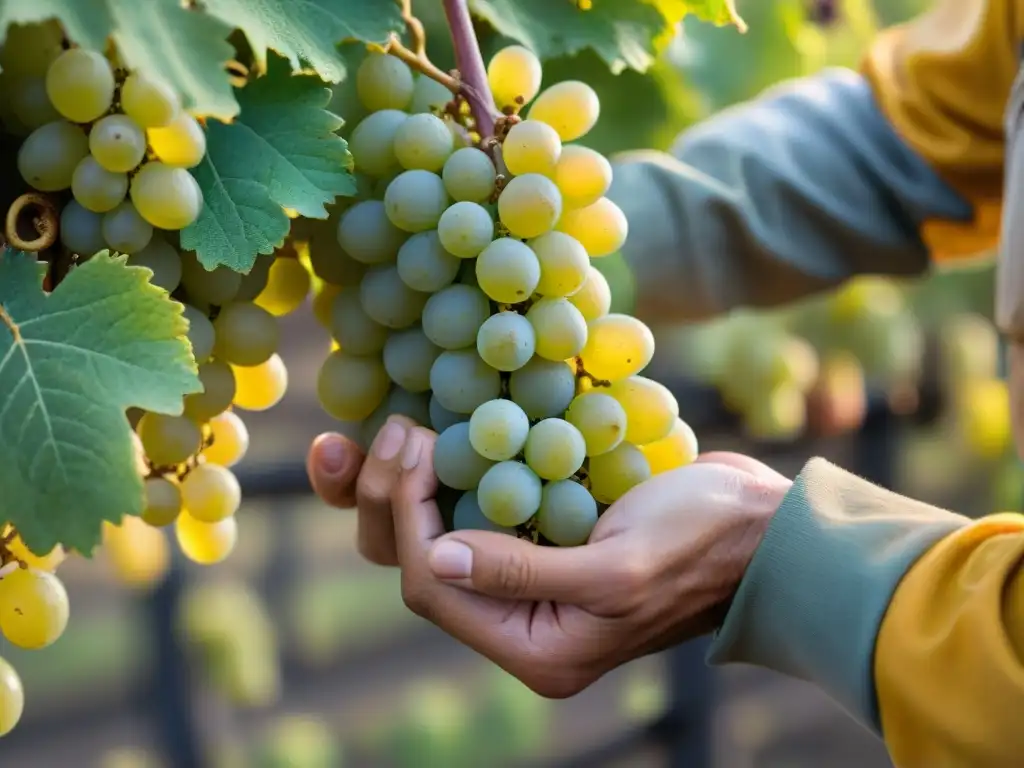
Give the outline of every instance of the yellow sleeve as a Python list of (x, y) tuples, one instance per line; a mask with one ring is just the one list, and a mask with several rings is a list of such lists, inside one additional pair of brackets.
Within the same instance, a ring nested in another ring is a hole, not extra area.
[(882, 109), (903, 139), (937, 170), (938, 174), (974, 206), (974, 220), (968, 224), (944, 221), (927, 222), (921, 231), (938, 261), (961, 258), (992, 248), (997, 242), (1000, 220), (1005, 148), (1004, 113), (1020, 63), (1024, 0), (936, 0), (934, 8), (911, 22), (882, 32), (862, 65)]
[(880, 627), (875, 652), (874, 672), (883, 734), (895, 764), (903, 768), (1018, 768), (1024, 764), (1024, 529), (1024, 516), (1006, 514), (985, 518), (945, 537), (919, 559), (900, 582)]

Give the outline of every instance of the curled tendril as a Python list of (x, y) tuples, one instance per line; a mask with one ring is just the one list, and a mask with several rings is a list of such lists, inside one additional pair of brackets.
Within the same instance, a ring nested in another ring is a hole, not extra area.
[[(43, 195), (36, 193), (26, 193), (17, 198), (8, 210), (5, 222), (4, 235), (9, 245), (16, 249), (28, 252), (39, 252), (53, 246), (57, 240), (59, 229), (59, 216), (57, 208), (53, 201)], [(27, 239), (21, 234), (29, 229), (32, 234)]]

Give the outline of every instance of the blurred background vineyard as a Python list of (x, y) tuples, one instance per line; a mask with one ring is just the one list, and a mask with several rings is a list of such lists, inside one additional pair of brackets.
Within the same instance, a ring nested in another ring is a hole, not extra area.
[[(572, 756), (658, 714), (670, 697), (663, 657), (637, 661), (570, 702), (546, 702), (408, 613), (399, 598), (397, 573), (364, 564), (353, 549), (354, 515), (326, 508), (310, 497), (267, 488), (276, 495), (244, 503), (240, 548), (225, 565), (186, 573), (185, 593), (173, 624), (188, 657), (187, 684), (203, 744), (216, 768), (463, 767), (541, 765)], [(1019, 507), (1024, 483), (1010, 455), (1006, 391), (999, 377), (999, 350), (991, 324), (992, 274), (988, 265), (901, 283), (868, 277), (832, 294), (774, 313), (741, 312), (697, 328), (657, 328), (658, 352), (650, 374), (670, 384), (685, 382), (716, 390), (737, 419), (734, 427), (709, 435), (704, 444), (772, 452), (772, 464), (792, 474), (813, 449), (844, 462), (844, 443), (796, 443), (828, 407), (872, 392), (898, 412), (936, 411), (901, 434), (892, 481), (901, 491), (974, 514)], [(166, 765), (153, 715), (171, 693), (160, 676), (161, 628), (153, 622), (151, 595), (173, 569), (160, 532), (140, 529), (131, 549), (112, 548), (93, 563), (75, 559), (63, 566), (75, 614), (64, 638), (45, 652), (1, 651), (22, 672), (29, 701), (22, 727), (0, 744), (0, 764), (52, 768), (158, 768)], [(808, 0), (739, 0), (749, 33), (689, 22), (648, 74), (613, 74), (591, 53), (545, 63), (546, 83), (575, 77), (592, 83), (602, 99), (602, 120), (584, 142), (607, 154), (643, 147), (666, 148), (688, 126), (783, 79), (856, 62), (877, 29), (923, 11), (929, 0), (848, 0), (839, 4), (838, 22), (823, 26), (810, 20)], [(731, 767), (888, 766), (880, 746), (804, 685), (741, 669), (716, 674), (722, 686), (712, 721), (716, 765)], [(287, 317), (281, 352), (292, 374), (289, 395), (279, 408), (251, 417), (252, 446), (241, 473), (263, 487), (294, 470), (316, 433), (332, 426), (315, 401), (315, 372), (331, 340), (310, 311)], [(427, 25), (432, 57), (444, 67), (453, 64), (439, 4), (420, 0), (414, 6)], [(611, 256), (600, 261), (624, 309), (632, 302), (629, 272)], [(335, 108), (353, 126), (361, 114), (345, 83), (336, 89)], [(633, 753), (618, 765), (665, 766), (660, 755)], [(485, 55), (507, 42), (481, 25)], [(684, 417), (704, 406), (683, 400)]]

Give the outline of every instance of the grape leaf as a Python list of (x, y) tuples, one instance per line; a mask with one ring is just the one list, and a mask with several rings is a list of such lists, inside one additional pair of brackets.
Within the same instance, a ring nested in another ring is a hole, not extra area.
[(691, 14), (704, 21), (721, 26), (732, 25), (738, 27), (741, 32), (745, 32), (747, 28), (746, 24), (737, 13), (735, 0), (682, 0), (685, 10), (684, 15)]
[(58, 543), (88, 555), (100, 540), (103, 521), (119, 522), (124, 514), (141, 514), (143, 499), (142, 481), (137, 471), (126, 408), (133, 407), (170, 414), (181, 413), (183, 396), (201, 389), (187, 341), (183, 337), (188, 325), (182, 316), (182, 306), (149, 283), (149, 270), (125, 266), (125, 257), (112, 257), (104, 251), (72, 270), (49, 296), (41, 288), (46, 267), (31, 255), (7, 249), (0, 251), (0, 500), (4, 500), (0, 516), (14, 525), (32, 552), (47, 552)]
[(0, 34), (13, 22), (27, 23), (56, 18), (61, 21), (69, 38), (82, 47), (103, 52), (106, 48), (109, 37), (113, 37), (126, 67), (141, 69), (151, 76), (162, 78), (179, 92), (187, 108), (196, 113), (226, 120), (236, 116), (238, 108), (224, 65), (234, 57), (234, 48), (226, 41), (233, 28), (217, 17), (198, 11), (186, 9), (179, 0), (0, 0)]
[(403, 25), (399, 4), (393, 0), (307, 0), (298, 4), (292, 0), (206, 0), (205, 9), (244, 31), (262, 71), (267, 67), (267, 50), (273, 50), (287, 58), (296, 70), (306, 63), (327, 82), (338, 82), (345, 76), (346, 67), (336, 48), (338, 42), (347, 39), (384, 43), (392, 33), (402, 31)]
[(194, 251), (208, 270), (222, 265), (247, 274), (258, 254), (270, 254), (288, 233), (289, 220), (282, 208), (288, 208), (307, 218), (327, 219), (327, 207), (339, 195), (352, 195), (356, 190), (352, 159), (345, 140), (335, 134), (344, 122), (325, 109), (331, 95), (320, 78), (312, 75), (293, 75), (285, 59), (275, 56), (269, 59), (267, 72), (237, 92), (242, 109), (238, 118), (229, 124), (211, 122), (208, 126), (206, 158), (193, 172), (204, 193), (204, 206), (198, 220), (181, 233), (181, 247)]

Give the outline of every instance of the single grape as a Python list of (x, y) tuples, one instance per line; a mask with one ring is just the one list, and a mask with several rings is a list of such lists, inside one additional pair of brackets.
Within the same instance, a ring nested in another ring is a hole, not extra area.
[(532, 173), (553, 177), (562, 151), (562, 143), (556, 131), (545, 123), (535, 120), (526, 120), (512, 126), (502, 144), (502, 156), (509, 171), (516, 176)]
[(235, 406), (246, 410), (255, 411), (267, 410), (280, 402), (286, 392), (288, 383), (288, 370), (279, 355), (275, 354), (262, 365), (247, 367), (233, 367), (236, 383)]
[(451, 284), (457, 276), (461, 263), (459, 258), (443, 248), (437, 232), (432, 230), (412, 235), (399, 249), (397, 259), (397, 267), (399, 275), (405, 284), (414, 290), (426, 293), (434, 293)]
[[(308, 270), (298, 258), (290, 257), (281, 257), (269, 260), (269, 267), (264, 286), (255, 299), (255, 303), (275, 316), (280, 317), (290, 314), (303, 305), (311, 287), (311, 278)], [(242, 280), (242, 288), (246, 287), (248, 275)]]
[(612, 504), (637, 485), (650, 478), (652, 473), (644, 454), (635, 446), (627, 442), (622, 442), (611, 450), (596, 456), (591, 456), (589, 466), (589, 474), (591, 485), (591, 493), (599, 503)]
[(369, 416), (383, 401), (388, 392), (390, 381), (382, 361), (378, 358), (352, 356), (339, 349), (330, 354), (321, 366), (317, 381), (317, 396), (325, 411), (333, 417), (343, 421), (359, 421)]
[(330, 329), (332, 336), (344, 351), (354, 355), (372, 355), (382, 352), (390, 330), (375, 321), (365, 312), (359, 297), (359, 287), (351, 286), (342, 289), (332, 302), (331, 308)]
[(0, 630), (8, 641), (19, 648), (37, 650), (51, 645), (64, 633), (69, 617), (69, 602), (65, 587), (57, 576), (49, 572), (31, 568), (19, 568), (0, 579)]
[(104, 215), (102, 223), (102, 230), (104, 238), (110, 249), (120, 253), (129, 254), (137, 252), (145, 248), (149, 243), (153, 235), (153, 226), (141, 216), (133, 204), (125, 201)]
[(539, 422), (532, 427), (525, 443), (524, 454), (527, 465), (541, 478), (547, 480), (563, 480), (569, 478), (580, 469), (586, 457), (586, 442), (581, 432), (569, 422), (558, 418), (549, 418)]
[(170, 548), (166, 535), (137, 517), (125, 516), (118, 526), (105, 521), (102, 527), (102, 545), (106, 560), (119, 582), (130, 587), (152, 587), (164, 577), (169, 569), (171, 558)]
[(128, 75), (121, 89), (121, 107), (125, 114), (141, 126), (148, 129), (164, 127), (172, 123), (181, 111), (181, 102), (175, 90), (161, 80), (137, 71)]
[(608, 198), (603, 197), (587, 207), (566, 210), (557, 224), (557, 229), (574, 237), (582, 244), (591, 258), (599, 258), (616, 252), (625, 244), (628, 233), (628, 223), (622, 210)]
[(145, 506), (141, 516), (142, 520), (152, 527), (163, 527), (171, 524), (177, 519), (182, 510), (182, 496), (180, 487), (177, 483), (164, 477), (150, 477), (145, 482)]
[(212, 323), (205, 314), (195, 307), (185, 304), (182, 316), (190, 323), (187, 335), (192, 348), (193, 356), (197, 363), (201, 364), (208, 360), (212, 354), (215, 343), (215, 331)]
[(126, 173), (135, 169), (144, 158), (147, 144), (145, 131), (128, 116), (113, 114), (102, 118), (94, 124), (89, 134), (89, 145), (92, 156), (100, 166), (111, 172)]
[(400, 166), (395, 153), (394, 141), (397, 130), (407, 119), (406, 113), (398, 110), (386, 109), (370, 114), (358, 124), (353, 131), (349, 143), (349, 148), (355, 161), (356, 170), (375, 178), (382, 178), (399, 170)]
[(394, 143), (395, 156), (404, 169), (421, 169), (429, 171), (440, 171), (453, 151), (453, 137), (444, 120), (432, 114), (423, 113), (408, 116), (395, 132)]
[(88, 154), (88, 139), (80, 127), (59, 119), (39, 127), (25, 139), (18, 151), (17, 162), (18, 170), (23, 179), (34, 188), (43, 192), (54, 192), (66, 189), (71, 186), (75, 169)]
[(442, 179), (451, 200), (483, 203), (489, 200), (495, 190), (496, 171), (492, 160), (484, 151), (473, 147), (467, 147), (456, 150), (446, 161), (442, 171)]
[(346, 211), (341, 217), (338, 224), (337, 239), (343, 250), (355, 260), (371, 265), (381, 264), (394, 261), (398, 252), (408, 235), (389, 221), (383, 202), (376, 200), (366, 200), (358, 203)]
[(445, 351), (437, 359), (431, 369), (430, 378), (431, 389), (440, 404), (447, 409), (459, 413), (471, 413), (482, 403), (499, 397), (501, 389), (501, 381), (499, 372), (489, 366), (480, 358), (474, 349), (469, 350)]
[(540, 90), (542, 79), (542, 68), (538, 57), (531, 51), (523, 46), (513, 45), (499, 50), (490, 60), (487, 67), (488, 82), (498, 109), (520, 105), (519, 99), (525, 104), (533, 100)]
[(468, 421), (469, 415), (450, 411), (442, 406), (434, 395), (431, 394), (428, 407), (429, 411), (429, 425), (439, 434), (444, 431), (449, 427), (455, 424)]
[(479, 288), (470, 285), (454, 284), (429, 297), (422, 311), (422, 324), (424, 332), (430, 340), (444, 349), (453, 350), (460, 350), (474, 345), (480, 328), (490, 315), (490, 306), (487, 298)]
[(233, 411), (226, 411), (211, 419), (209, 423), (210, 431), (210, 443), (202, 450), (202, 456), (210, 463), (226, 467), (232, 467), (243, 459), (248, 449), (250, 439), (248, 431), (242, 419)]
[(437, 226), (437, 233), (445, 250), (461, 258), (475, 258), (494, 238), (494, 222), (487, 209), (476, 203), (464, 201), (455, 203), (442, 214)]
[(54, 60), (63, 53), (64, 32), (59, 22), (55, 19), (40, 23), (11, 23), (6, 29), (6, 39), (0, 49), (0, 67), (4, 72), (17, 76), (45, 76), (47, 70)]
[(542, 484), (536, 474), (524, 464), (514, 461), (503, 461), (491, 467), (481, 478), (477, 487), (477, 499), (481, 510), (486, 517), (495, 524), (507, 527), (513, 527), (524, 523), (537, 512), (540, 506), (542, 493)]
[(103, 216), (86, 209), (73, 199), (65, 205), (61, 213), (60, 222), (60, 230), (61, 242), (72, 252), (84, 257), (90, 257), (101, 251), (106, 250), (108, 246), (102, 232), (102, 226)]
[(241, 505), (241, 489), (237, 479), (230, 469), (211, 463), (204, 463), (193, 468), (185, 477), (181, 484), (181, 491), (184, 506), (190, 516), (199, 521), (207, 523), (216, 523), (234, 515)]
[(395, 57), (377, 52), (369, 52), (358, 68), (356, 74), (356, 88), (359, 101), (371, 112), (387, 109), (401, 110), (407, 106), (412, 98), (414, 87), (413, 75), (408, 65)]
[(232, 368), (228, 363), (220, 359), (207, 361), (199, 366), (198, 375), (203, 388), (203, 392), (187, 395), (184, 399), (184, 415), (199, 424), (204, 423), (228, 409), (232, 404), (236, 391), (236, 384)]
[(412, 99), (406, 110), (411, 113), (422, 113), (442, 111), (447, 104), (453, 100), (454, 95), (446, 86), (425, 75), (418, 75), (415, 79)]
[(147, 457), (154, 466), (167, 467), (182, 464), (202, 448), (202, 434), (198, 424), (183, 416), (171, 416), (148, 412), (143, 415), (136, 428)]
[(516, 304), (527, 300), (534, 292), (540, 280), (541, 270), (539, 262), (533, 251), (524, 243), (509, 237), (505, 237), (495, 240), (483, 250), (477, 259), (475, 271), (478, 284), (486, 295), (499, 303)]
[(577, 308), (565, 298), (543, 298), (534, 303), (527, 312), (526, 317), (533, 326), (536, 334), (536, 354), (548, 360), (561, 361), (577, 356), (583, 350), (587, 340), (587, 323)]
[(563, 204), (566, 209), (583, 208), (596, 202), (606, 194), (611, 185), (613, 174), (610, 162), (597, 151), (580, 145), (569, 145), (563, 147), (555, 169), (554, 180), (562, 196)]
[(532, 325), (525, 317), (517, 313), (505, 311), (491, 316), (483, 324), (477, 334), (477, 350), (481, 358), (489, 365), (497, 370), (509, 372), (520, 369), (533, 357), (536, 343), (535, 333)]
[(215, 306), (222, 306), (234, 300), (239, 292), (243, 276), (223, 265), (210, 270), (203, 266), (194, 252), (181, 253), (182, 271), (182, 284), (190, 298), (198, 302), (205, 302)]
[(610, 314), (590, 322), (586, 345), (581, 353), (586, 371), (597, 379), (615, 381), (637, 374), (648, 365), (653, 356), (655, 343), (651, 330), (638, 319), (622, 314)]
[(579, 81), (571, 80), (554, 84), (541, 92), (532, 105), (529, 112), (529, 118), (543, 122), (553, 127), (564, 143), (579, 139), (591, 130), (596, 123), (600, 113), (600, 103), (596, 92), (587, 84)]
[(528, 243), (537, 257), (540, 267), (540, 280), (535, 290), (538, 295), (551, 298), (568, 297), (580, 290), (584, 284), (591, 266), (589, 257), (583, 246), (574, 238), (561, 232), (553, 231), (532, 240)]
[(72, 48), (61, 53), (50, 65), (46, 74), (46, 90), (52, 104), (67, 119), (76, 123), (89, 123), (99, 118), (111, 108), (115, 87), (114, 73), (108, 61), (102, 54), (80, 48)]
[(413, 325), (420, 317), (430, 295), (410, 289), (402, 280), (395, 266), (381, 266), (371, 269), (364, 277), (360, 286), (360, 297), (363, 308), (374, 321), (391, 329), (401, 329)]
[(688, 465), (697, 457), (699, 451), (697, 438), (691, 427), (681, 419), (677, 419), (673, 425), (668, 435), (659, 440), (639, 447), (647, 460), (653, 475)]
[(405, 171), (394, 178), (387, 187), (384, 197), (384, 205), (389, 219), (397, 227), (408, 232), (418, 232), (436, 228), (441, 216), (447, 207), (449, 202), (444, 183), (438, 175), (429, 171), (419, 169)]
[(440, 482), (451, 488), (459, 490), (473, 490), (485, 474), (495, 463), (481, 456), (473, 447), (470, 441), (470, 427), (468, 422), (459, 422), (448, 427), (439, 434), (434, 447), (433, 462), (435, 472)]
[(10, 85), (5, 90), (5, 94), (10, 103), (10, 107), (20, 123), (28, 129), (33, 130), (45, 124), (61, 119), (60, 113), (53, 107), (46, 92), (45, 78), (41, 76), (13, 77), (8, 81)]
[(167, 166), (186, 169), (193, 168), (201, 163), (206, 153), (207, 144), (205, 131), (196, 119), (187, 113), (181, 112), (166, 126), (147, 129), (146, 133), (151, 149), (158, 160)]
[(106, 170), (91, 155), (82, 159), (74, 171), (71, 187), (75, 199), (84, 207), (94, 212), (104, 213), (113, 209), (124, 200), (128, 190), (128, 174)]
[(469, 422), (469, 439), (474, 449), (482, 456), (493, 461), (502, 461), (514, 458), (523, 448), (530, 430), (529, 419), (519, 406), (510, 400), (502, 399), (495, 399), (482, 404), (474, 410)]
[(535, 238), (552, 230), (562, 215), (562, 201), (558, 189), (551, 180), (539, 174), (531, 173), (514, 178), (506, 184), (498, 199), (499, 218), (512, 235), (517, 238)]
[(497, 525), (486, 518), (480, 509), (476, 491), (469, 491), (461, 495), (454, 508), (453, 523), (454, 530), (478, 530), (509, 534), (515, 536), (516, 532), (514, 528)]
[(586, 544), (598, 520), (598, 506), (593, 496), (585, 487), (572, 480), (558, 480), (544, 485), (541, 501), (536, 520), (539, 533), (555, 545), (565, 547)]
[(348, 255), (341, 247), (337, 240), (338, 218), (333, 217), (327, 221), (313, 221), (312, 230), (308, 244), (310, 265), (315, 275), (321, 280), (334, 286), (356, 286), (367, 270), (367, 266)]
[(593, 457), (611, 451), (623, 442), (627, 428), (627, 416), (620, 403), (609, 395), (602, 392), (592, 390), (575, 397), (566, 412), (565, 419), (581, 433), (585, 440), (587, 456)]
[(610, 310), (612, 299), (611, 290), (607, 280), (601, 272), (591, 265), (587, 269), (584, 282), (580, 289), (568, 297), (569, 301), (578, 308), (588, 323), (608, 314)]
[(0, 657), (0, 737), (6, 736), (16, 727), (22, 716), (24, 709), (24, 692), (21, 680), (14, 668), (5, 660)]
[(186, 511), (178, 517), (175, 529), (176, 539), (184, 556), (193, 562), (202, 565), (214, 565), (226, 559), (236, 546), (238, 537), (238, 523), (235, 517), (231, 516), (214, 523), (205, 523), (193, 517)]
[(512, 373), (509, 385), (511, 397), (527, 414), (531, 419), (541, 419), (554, 417), (563, 415), (575, 396), (576, 382), (573, 370), (562, 361), (555, 362), (534, 356), (526, 365)]
[(391, 380), (409, 392), (418, 393), (430, 390), (430, 372), (433, 364), (443, 350), (427, 338), (419, 326), (397, 332), (388, 338), (383, 349), (383, 364)]
[(622, 405), (627, 417), (627, 430), (625, 438), (628, 442), (640, 446), (660, 440), (669, 434), (679, 417), (679, 407), (674, 395), (662, 384), (641, 376), (632, 376), (614, 383), (605, 391)]
[(130, 187), (131, 199), (143, 217), (155, 227), (168, 230), (180, 230), (190, 225), (198, 218), (203, 206), (203, 194), (196, 179), (185, 169), (172, 167), (154, 161), (146, 164), (135, 174)]
[(264, 363), (277, 351), (280, 340), (280, 327), (276, 318), (264, 309), (251, 302), (233, 302), (223, 306), (214, 323), (216, 338), (214, 353), (216, 357), (235, 366), (254, 366)]

